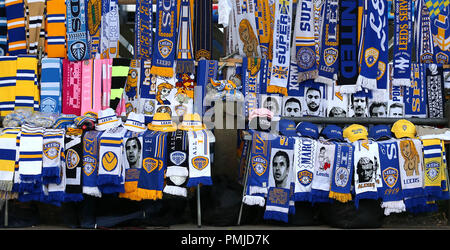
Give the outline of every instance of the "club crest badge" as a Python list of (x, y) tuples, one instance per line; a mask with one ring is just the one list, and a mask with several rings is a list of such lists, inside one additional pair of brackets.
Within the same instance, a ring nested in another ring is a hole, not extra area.
[(267, 164), (267, 160), (260, 156), (254, 156), (251, 160), (252, 167), (255, 173), (259, 176), (261, 176), (266, 172), (268, 163)]
[(146, 171), (147, 173), (151, 173), (153, 171), (157, 168), (158, 168), (159, 164), (160, 164), (158, 160), (150, 157), (143, 159), (143, 167)]
[(366, 50), (364, 55), (365, 61), (368, 67), (372, 67), (378, 60), (379, 56), (379, 51), (375, 48), (371, 47)]
[(375, 79), (379, 80), (383, 77), (386, 71), (386, 64), (384, 62), (380, 61), (378, 63), (377, 78)]
[(433, 181), (437, 179), (440, 174), (440, 165), (438, 162), (432, 161), (434, 162), (430, 162), (425, 165), (425, 172), (428, 178)]
[(51, 113), (55, 112), (56, 106), (56, 102), (53, 98), (47, 97), (48, 98), (44, 98), (41, 102), (41, 111), (44, 113)]
[(69, 169), (74, 169), (78, 164), (80, 160), (80, 158), (78, 154), (75, 150), (71, 149), (68, 149), (66, 155), (66, 168)]
[(328, 48), (324, 50), (324, 61), (327, 66), (329, 66), (333, 65), (336, 61), (338, 57), (338, 50), (334, 48)]
[(448, 64), (449, 59), (447, 55), (445, 53), (441, 52), (440, 52), (436, 54), (436, 62), (439, 64)]
[(305, 69), (310, 69), (316, 61), (315, 62), (316, 58), (315, 51), (312, 49), (308, 47), (300, 47), (296, 55), (297, 64), (300, 68)]
[(313, 173), (311, 171), (307, 170), (303, 170), (298, 172), (297, 176), (299, 183), (303, 185), (303, 186), (307, 186), (312, 183)]
[(349, 178), (349, 172), (347, 168), (343, 167), (339, 167), (336, 169), (335, 178), (334, 176), (336, 186), (340, 187), (344, 187), (347, 185)]
[(170, 153), (170, 159), (172, 163), (179, 166), (180, 165), (186, 160), (187, 156), (185, 152), (177, 151)]
[(115, 169), (118, 164), (118, 160), (117, 156), (114, 152), (110, 151), (109, 151), (104, 154), (103, 153), (102, 162), (103, 167), (106, 171), (110, 171), (109, 172)]
[(163, 58), (167, 58), (171, 53), (173, 49), (173, 42), (167, 39), (160, 39), (162, 40), (158, 41), (158, 49), (160, 53), (160, 54)]
[(48, 142), (43, 145), (43, 152), (44, 154), (47, 158), (52, 160), (59, 156), (60, 148), (61, 147), (60, 143), (56, 142)]
[(73, 56), (75, 60), (79, 60), (79, 61), (84, 59), (86, 52), (86, 45), (84, 42), (78, 41), (70, 45), (70, 51)]
[(88, 176), (89, 176), (95, 171), (97, 162), (96, 158), (95, 158), (91, 156), (85, 156), (83, 159), (83, 170), (87, 177)]
[(399, 175), (398, 170), (392, 167), (389, 167), (384, 170), (383, 169), (382, 175), (384, 182), (391, 188), (393, 188), (397, 182)]
[(197, 156), (192, 159), (192, 163), (193, 167), (197, 169), (198, 170), (203, 170), (209, 163), (209, 159), (203, 156)]

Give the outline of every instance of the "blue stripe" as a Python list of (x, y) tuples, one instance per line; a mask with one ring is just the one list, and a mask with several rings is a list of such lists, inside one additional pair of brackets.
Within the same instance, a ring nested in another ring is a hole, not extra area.
[(25, 162), (34, 161), (42, 161), (42, 157), (38, 158), (19, 158), (19, 161)]
[(437, 149), (442, 150), (442, 149), (441, 145), (427, 145), (429, 146), (424, 146), (423, 149), (424, 150)]
[(104, 143), (100, 143), (100, 146), (104, 146), (115, 147), (120, 147), (123, 145), (119, 144), (114, 144)]
[(42, 151), (23, 151), (25, 152), (20, 152), (20, 155), (29, 155), (38, 154), (42, 154)]
[(16, 155), (16, 150), (11, 149), (7, 149), (3, 148), (0, 151), (0, 159), (7, 160), (13, 160), (14, 162)]
[(425, 152), (424, 157), (425, 158), (441, 158), (442, 156), (442, 155), (437, 153), (433, 154), (426, 154)]

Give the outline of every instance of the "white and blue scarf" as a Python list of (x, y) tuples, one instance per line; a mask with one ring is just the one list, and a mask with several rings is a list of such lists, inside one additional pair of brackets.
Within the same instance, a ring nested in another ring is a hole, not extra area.
[(311, 188), (311, 203), (320, 202), (330, 202), (329, 195), (334, 164), (335, 156), (336, 145), (333, 141), (318, 140), (317, 145), (317, 152), (315, 161), (314, 176)]
[(340, 202), (345, 203), (352, 200), (351, 190), (353, 178), (353, 170), (354, 148), (353, 144), (349, 143), (341, 142), (336, 142), (335, 156), (334, 160), (334, 164), (332, 174), (330, 190), (329, 194), (329, 198), (334, 199)]
[(262, 76), (262, 70), (265, 66), (267, 60), (258, 58), (250, 58), (244, 57), (243, 60), (242, 68), (244, 72), (242, 74), (243, 91), (245, 96), (245, 102), (243, 106), (244, 110), (243, 111), (244, 116), (248, 118), (251, 112), (259, 107), (258, 104), (258, 99), (261, 92), (260, 83), (260, 79)]
[(115, 58), (119, 56), (119, 44), (120, 28), (119, 11), (118, 0), (103, 0), (102, 3), (102, 20), (100, 38), (100, 48), (101, 58)]
[(311, 138), (305, 137), (295, 137), (294, 154), (294, 175), (295, 173), (294, 181), (295, 185), (294, 194), (294, 201), (311, 201), (311, 193), (312, 185), (314, 174), (314, 167), (316, 158), (317, 150), (317, 141)]
[(404, 93), (403, 98), (405, 110), (404, 115), (406, 117), (414, 117), (427, 118), (427, 92), (425, 76), (425, 64), (414, 63), (412, 64), (411, 81), (414, 83), (409, 87), (404, 87)]
[(68, 59), (71, 61), (77, 61), (84, 60), (90, 58), (90, 54), (88, 44), (88, 33), (86, 25), (87, 23), (86, 14), (85, 1), (76, 1), (66, 0), (67, 14), (66, 18), (67, 40), (67, 47)]
[(444, 118), (444, 109), (445, 103), (444, 98), (444, 86), (443, 69), (442, 65), (438, 64), (424, 64), (426, 73), (425, 79), (426, 79), (427, 98), (428, 118)]
[(63, 159), (64, 145), (64, 141), (65, 133), (64, 129), (45, 129), (43, 136), (43, 157), (42, 176), (42, 180), (43, 184), (47, 184), (52, 183), (59, 184), (61, 181), (61, 167)]
[(156, 88), (155, 84), (151, 82), (151, 76), (150, 72), (151, 68), (151, 60), (140, 60), (141, 65), (140, 66), (141, 70), (140, 79), (138, 83), (139, 85), (139, 104), (138, 113), (144, 114), (145, 120), (145, 125), (151, 122), (154, 114), (156, 111), (156, 99), (155, 101), (156, 93)]
[(416, 0), (414, 8), (415, 12), (414, 17), (414, 42), (416, 58), (416, 61), (420, 63), (434, 63), (434, 49), (433, 40), (431, 32), (431, 22), (429, 10), (425, 4), (424, 0)]
[(99, 162), (98, 163), (99, 151), (99, 139), (103, 131), (89, 130), (91, 131), (86, 131), (83, 137), (83, 169), (82, 167), (83, 193), (89, 195), (96, 197), (101, 197), (101, 193), (97, 185), (97, 181)]
[(210, 147), (210, 140), (206, 131), (207, 130), (202, 130), (198, 131), (188, 131), (187, 134), (188, 138), (189, 168), (189, 178), (186, 186), (189, 187), (197, 186), (198, 184), (202, 184), (206, 186), (212, 185), (211, 170)]
[(60, 58), (43, 58), (41, 63), (42, 63), (41, 77), (40, 82), (40, 112), (45, 113), (51, 114), (55, 114), (60, 115), (62, 107), (61, 102), (62, 94), (61, 96), (62, 82), (62, 62)]
[(395, 8), (394, 27), (394, 51), (393, 53), (394, 59), (393, 85), (402, 86), (411, 86), (410, 75), (411, 70), (412, 50), (412, 5), (412, 1), (399, 0), (395, 0), (394, 3), (397, 7)]
[[(197, 74), (196, 77), (196, 84), (194, 94), (194, 113), (198, 113), (202, 116), (204, 115), (207, 109), (214, 104), (205, 100), (205, 98), (207, 91), (207, 86), (210, 82), (211, 79), (214, 80), (216, 79), (218, 68), (218, 61), (214, 60), (199, 60), (196, 70)], [(243, 61), (247, 59), (243, 58)]]
[(135, 54), (135, 59), (151, 60), (152, 56), (152, 35), (153, 33), (151, 29), (152, 25), (152, 14), (151, 16), (152, 11), (153, 3), (149, 1), (139, 0), (136, 1), (135, 24), (135, 50), (134, 48)]

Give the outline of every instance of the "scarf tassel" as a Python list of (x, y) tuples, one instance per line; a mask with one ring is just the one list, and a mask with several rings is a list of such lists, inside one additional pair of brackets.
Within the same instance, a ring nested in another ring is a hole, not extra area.
[(349, 193), (340, 193), (332, 191), (330, 191), (329, 194), (329, 198), (334, 199), (343, 203), (344, 203), (348, 202), (352, 200), (352, 195)]
[(100, 189), (102, 193), (108, 194), (117, 193), (123, 193), (125, 192), (124, 185), (102, 185), (104, 186), (99, 186), (99, 190)]
[(52, 183), (59, 184), (61, 183), (60, 172), (60, 168), (58, 167), (47, 167), (42, 169), (42, 182), (44, 185)]
[(350, 94), (355, 93), (362, 90), (362, 87), (357, 85), (340, 85), (339, 88), (339, 92), (342, 94)]
[(83, 192), (84, 194), (96, 197), (102, 197), (102, 194), (98, 188), (99, 187), (93, 187), (83, 186)]
[(357, 81), (357, 85), (361, 86), (368, 89), (377, 89), (377, 82), (376, 78), (373, 79), (365, 77), (366, 76), (359, 75)]
[(288, 214), (275, 211), (265, 211), (264, 215), (264, 219), (267, 220), (271, 219), (274, 220), (278, 221), (282, 221), (286, 223), (288, 223)]
[(320, 190), (312, 189), (311, 192), (311, 201), (313, 204), (316, 203), (328, 203), (332, 201), (329, 198), (329, 191)]
[(18, 198), (19, 201), (22, 202), (39, 201), (41, 201), (41, 193), (23, 193), (25, 194), (20, 194)]
[(266, 195), (268, 191), (268, 189), (264, 187), (254, 186), (249, 186), (249, 194), (261, 194)]
[(245, 197), (244, 195), (243, 203), (251, 206), (256, 205), (263, 207), (265, 205), (265, 201), (264, 197), (260, 196), (250, 195), (246, 195)]
[(173, 77), (174, 71), (173, 73), (173, 68), (169, 67), (164, 67), (152, 66), (151, 71), (150, 69), (150, 74), (154, 75), (158, 75), (164, 77), (170, 78)]
[(140, 198), (137, 194), (137, 189), (138, 182), (136, 181), (127, 181), (129, 182), (125, 182), (124, 186), (125, 192), (121, 193), (119, 193), (119, 197), (122, 198), (126, 198), (132, 200), (140, 200)]
[(149, 199), (153, 200), (162, 199), (162, 191), (156, 190), (150, 190), (139, 188), (137, 190), (137, 196), (141, 198), (142, 199)]
[(405, 86), (410, 87), (411, 85), (411, 80), (409, 79), (393, 79), (392, 84), (395, 86)]
[(173, 195), (187, 197), (187, 189), (182, 187), (174, 186), (172, 186), (166, 185), (163, 191), (165, 193)]
[(41, 189), (41, 183), (33, 182), (22, 182), (19, 184), (19, 188), (18, 192), (22, 193), (27, 192), (34, 192)]
[(189, 178), (189, 179), (186, 186), (189, 187), (197, 186), (198, 184), (202, 184), (207, 186), (211, 186), (212, 184), (212, 179), (209, 177), (197, 177), (195, 178)]
[(166, 177), (175, 176), (181, 176), (185, 177), (189, 175), (188, 170), (188, 169), (184, 167), (172, 166), (170, 167), (168, 167), (166, 173)]
[(333, 76), (334, 79), (330, 79), (322, 76), (317, 76), (319, 77), (315, 78), (315, 82), (323, 83), (329, 85), (333, 86), (333, 84), (334, 86), (337, 78), (337, 75), (336, 74), (334, 75)]
[(84, 198), (82, 194), (68, 194), (66, 193), (64, 197), (64, 202), (79, 202), (83, 200)]
[(37, 175), (22, 175), (21, 173), (20, 177), (21, 181), (28, 182), (39, 182), (40, 184), (42, 176), (41, 174)]
[(371, 199), (375, 200), (378, 199), (378, 193), (376, 192), (363, 192), (365, 193), (361, 193), (357, 195), (356, 194), (355, 201), (355, 205), (358, 210), (359, 207), (359, 200), (364, 199)]
[(287, 88), (282, 87), (273, 85), (268, 85), (266, 91), (268, 93), (278, 93), (283, 95), (285, 96), (289, 95), (287, 93)]
[(431, 199), (436, 199), (442, 196), (442, 191), (440, 186), (428, 186), (430, 187), (425, 187), (425, 193), (428, 195), (426, 196), (433, 198)]
[(135, 201), (141, 201), (142, 199), (138, 194), (137, 192), (131, 192), (129, 193), (119, 193), (119, 198), (124, 198)]
[(391, 214), (392, 213), (400, 213), (406, 211), (405, 202), (404, 204), (403, 200), (397, 200), (399, 201), (394, 201), (382, 202), (381, 207), (384, 208), (385, 208), (384, 213), (387, 216)]
[(298, 74), (297, 78), (298, 82), (301, 82), (309, 80), (314, 80), (318, 78), (318, 70), (316, 69), (314, 70), (303, 72), (298, 72)]
[(301, 192), (299, 193), (295, 193), (294, 196), (294, 201), (306, 201), (310, 202), (311, 200), (311, 193), (309, 192)]
[(0, 181), (0, 190), (9, 191), (11, 191), (13, 186), (13, 181), (7, 181), (4, 180)]

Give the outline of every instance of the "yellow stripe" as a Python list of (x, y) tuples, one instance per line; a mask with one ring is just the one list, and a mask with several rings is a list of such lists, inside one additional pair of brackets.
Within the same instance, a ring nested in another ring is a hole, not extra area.
[(21, 153), (20, 158), (41, 158), (42, 156), (42, 154), (28, 155), (22, 155)]
[(12, 171), (14, 171), (15, 161), (7, 160), (5, 160), (1, 159), (0, 162), (0, 171), (14, 172)]
[(131, 124), (127, 124), (124, 126), (128, 126), (137, 128), (141, 129), (145, 129), (145, 127), (143, 127)]
[(99, 123), (96, 125), (101, 125), (106, 124), (111, 122), (115, 122), (119, 120), (110, 120), (112, 121), (102, 122), (104, 123)]
[(102, 139), (101, 142), (102, 143), (118, 144), (121, 144), (122, 142), (122, 140), (112, 140)]

